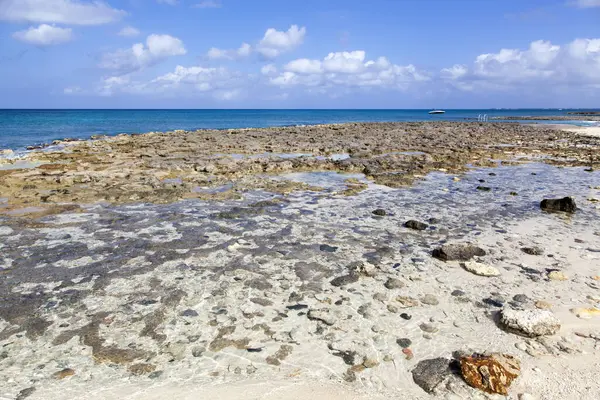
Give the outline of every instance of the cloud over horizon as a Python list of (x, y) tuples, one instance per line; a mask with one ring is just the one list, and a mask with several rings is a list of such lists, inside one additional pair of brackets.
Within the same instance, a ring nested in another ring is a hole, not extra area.
[(0, 20), (15, 22), (46, 23), (54, 23), (70, 25), (101, 25), (117, 21), (127, 15), (125, 11), (113, 8), (103, 1), (56, 0), (2, 0), (0, 3)]

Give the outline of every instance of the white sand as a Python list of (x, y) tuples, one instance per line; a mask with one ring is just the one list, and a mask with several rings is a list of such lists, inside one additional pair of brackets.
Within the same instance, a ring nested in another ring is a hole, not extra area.
[[(522, 374), (510, 389), (510, 400), (529, 392), (537, 399), (600, 399), (600, 341), (575, 334), (600, 334), (600, 317), (580, 319), (569, 310), (576, 307), (595, 307), (600, 301), (600, 244), (598, 206), (587, 198), (600, 196), (596, 175), (577, 169), (523, 166), (516, 168), (500, 168), (467, 175), (455, 182), (450, 176), (432, 175), (413, 190), (381, 188), (375, 185), (354, 197), (324, 196), (313, 202), (314, 194), (295, 195), (279, 214), (253, 216), (256, 225), (237, 236), (230, 230), (209, 230), (207, 241), (193, 253), (134, 276), (115, 278), (102, 290), (94, 291), (81, 301), (82, 307), (57, 313), (45, 311), (55, 323), (35, 342), (20, 334), (0, 342), (6, 357), (0, 360), (0, 399), (13, 399), (22, 388), (37, 387), (29, 399), (144, 399), (255, 399), (259, 400), (424, 399), (432, 398), (413, 382), (411, 372), (420, 360), (449, 356), (456, 350), (504, 352), (521, 359)], [(67, 321), (71, 330), (88, 323), (89, 314), (108, 311), (113, 319), (100, 330), (106, 346), (147, 348), (157, 354), (147, 361), (164, 373), (156, 378), (129, 375), (125, 366), (94, 363), (90, 349), (76, 337), (57, 345), (51, 344)], [(486, 298), (502, 298), (506, 304), (518, 293), (530, 298), (525, 307), (532, 310), (534, 301), (547, 301), (562, 325), (561, 331), (538, 342), (499, 329), (490, 316), (499, 309), (481, 304)], [(481, 277), (464, 270), (456, 261), (447, 263), (431, 258), (431, 248), (447, 237), (451, 242), (474, 242), (489, 252), (480, 261), (501, 271), (499, 277)], [(140, 305), (138, 300), (153, 295), (152, 282), (158, 280), (168, 290), (181, 289), (187, 294), (178, 307), (166, 310), (167, 317), (157, 330), (167, 338), (163, 344), (138, 334), (145, 327), (142, 318), (161, 305)], [(158, 214), (137, 231), (147, 232), (152, 240), (177, 243), (182, 225), (194, 226), (200, 236), (207, 220), (195, 217), (214, 212), (197, 203), (182, 203), (177, 210), (188, 217), (177, 226)], [(70, 243), (80, 241), (94, 249), (102, 236), (87, 235), (81, 223), (101, 217), (91, 212), (73, 216), (76, 227), (64, 226), (68, 216), (56, 217), (54, 226), (39, 232), (38, 244), (46, 248), (59, 245), (66, 232)], [(330, 279), (341, 274), (347, 264), (386, 244), (395, 251), (383, 254), (378, 265), (366, 264), (375, 272), (344, 288), (329, 285)], [(287, 312), (287, 318), (276, 318), (290, 302), (290, 293), (317, 282), (323, 290), (308, 291), (300, 302), (335, 319), (328, 326), (308, 318), (299, 310)], [(230, 347), (193, 356), (194, 347), (208, 347), (223, 326), (236, 326), (229, 339), (249, 338), (251, 347), (265, 349), (258, 353)], [(580, 209), (574, 216), (541, 213), (538, 204), (540, 197), (574, 195)], [(364, 357), (379, 363), (356, 374), (355, 382), (343, 381), (349, 367), (328, 348), (357, 352), (358, 364)], [(501, 399), (462, 386), (436, 396), (440, 399)], [(401, 227), (407, 219), (424, 220), (431, 215), (441, 220), (436, 230), (416, 232)], [(397, 295), (418, 299), (434, 294), (440, 304), (424, 303), (390, 312), (388, 305), (400, 306)], [(285, 344), (294, 350), (277, 365), (266, 361)], [(398, 338), (411, 338), (414, 359), (407, 359), (396, 342)], [(272, 283), (272, 288), (246, 287), (243, 283), (257, 276)], [(85, 253), (56, 268), (72, 271), (81, 267)], [(566, 281), (548, 281), (545, 273), (556, 268), (569, 277)], [(121, 269), (141, 267), (145, 258), (128, 256)], [(333, 254), (304, 247), (324, 243), (340, 247)], [(546, 254), (534, 257), (521, 251), (523, 246), (541, 246)], [(74, 369), (75, 375), (59, 381), (51, 376), (66, 367)], [(403, 281), (406, 287), (389, 289), (383, 285), (391, 276)], [(370, 210), (383, 206), (390, 214), (384, 218), (373, 218)], [(495, 189), (489, 193), (475, 190), (481, 178)], [(435, 324), (439, 331), (428, 336), (420, 326), (425, 323)], [(253, 267), (214, 274), (234, 263)], [(155, 212), (153, 207), (131, 207), (129, 214)], [(217, 220), (222, 228), (238, 227), (239, 220)], [(187, 308), (199, 311), (197, 317), (185, 319), (179, 314)], [(27, 295), (32, 288), (20, 283), (12, 289)], [(258, 252), (266, 244), (287, 253)], [(464, 290), (469, 301), (459, 301), (453, 290)], [(249, 300), (263, 297), (273, 304), (263, 306)], [(93, 282), (78, 285), (79, 290), (91, 290)], [(328, 266), (333, 270), (308, 269), (309, 265)], [(254, 327), (260, 325), (273, 330), (272, 335)], [(411, 320), (401, 319), (399, 312), (410, 313)], [(130, 233), (111, 228), (120, 237)], [(179, 269), (181, 263), (197, 269)], [(212, 312), (226, 307), (228, 314)], [(9, 325), (0, 320), (0, 332)], [(507, 194), (514, 189), (518, 196)]]
[(562, 130), (575, 133), (582, 135), (589, 136), (600, 137), (600, 126), (596, 126), (584, 127), (577, 126), (561, 125), (560, 128)]

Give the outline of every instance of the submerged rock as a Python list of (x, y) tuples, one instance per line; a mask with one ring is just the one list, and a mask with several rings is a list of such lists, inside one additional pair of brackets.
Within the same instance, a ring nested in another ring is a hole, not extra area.
[(414, 220), (409, 220), (404, 223), (404, 227), (415, 230), (423, 230), (427, 229), (428, 225), (425, 223)]
[(500, 275), (500, 271), (494, 267), (486, 265), (481, 263), (475, 262), (465, 262), (460, 265), (466, 270), (476, 275), (487, 277), (492, 277)]
[(386, 210), (382, 209), (376, 209), (372, 211), (372, 215), (373, 214), (377, 216), (386, 216), (387, 214)]
[(496, 393), (504, 395), (508, 395), (508, 389), (513, 381), (520, 375), (520, 361), (511, 355), (494, 353), (490, 355), (476, 355), (469, 357), (462, 357), (460, 360), (461, 373), (465, 381), (471, 386), (489, 393)]
[(540, 204), (541, 209), (547, 211), (559, 211), (564, 212), (571, 213), (575, 212), (577, 208), (574, 199), (571, 197), (566, 197), (559, 199), (544, 199)]
[(485, 256), (486, 254), (485, 250), (473, 245), (469, 244), (447, 244), (433, 250), (432, 255), (435, 258), (445, 261), (468, 261), (475, 256)]
[(513, 331), (531, 337), (550, 335), (557, 333), (560, 329), (561, 325), (559, 320), (549, 310), (521, 310), (505, 309), (500, 312), (500, 324), (508, 330)]
[(396, 278), (388, 278), (388, 279), (384, 284), (384, 286), (388, 289), (397, 289), (402, 288), (406, 286), (402, 281)]
[(447, 378), (453, 374), (450, 367), (450, 360), (445, 358), (437, 358), (420, 361), (412, 372), (412, 376), (415, 383), (428, 393), (432, 393), (438, 385), (439, 385)]
[(328, 326), (334, 325), (337, 319), (328, 309), (323, 309), (321, 310), (310, 310), (307, 315), (308, 319), (322, 322)]
[(352, 273), (345, 275), (335, 278), (329, 282), (333, 286), (334, 286), (338, 287), (346, 285), (357, 282), (359, 279), (359, 275), (356, 273)]
[(571, 309), (571, 312), (577, 316), (578, 318), (585, 319), (590, 319), (595, 316), (600, 316), (600, 309), (596, 308), (573, 308), (575, 309)]
[(525, 253), (529, 255), (537, 255), (535, 256), (543, 255), (544, 253), (543, 249), (539, 248), (541, 247), (534, 246), (532, 247), (524, 247), (520, 249)]
[(563, 272), (559, 271), (552, 271), (547, 274), (548, 279), (556, 281), (564, 281), (568, 280), (568, 278)]

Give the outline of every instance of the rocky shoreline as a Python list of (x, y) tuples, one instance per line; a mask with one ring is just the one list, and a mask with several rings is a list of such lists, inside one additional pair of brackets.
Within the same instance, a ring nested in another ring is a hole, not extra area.
[[(28, 207), (47, 214), (81, 204), (100, 202), (116, 204), (139, 202), (165, 203), (191, 198), (219, 200), (237, 198), (245, 191), (259, 188), (284, 193), (307, 187), (271, 179), (274, 174), (307, 171), (333, 171), (364, 174), (376, 183), (392, 187), (407, 186), (431, 171), (464, 172), (467, 166), (493, 166), (499, 163), (520, 163), (532, 157), (554, 165), (595, 167), (594, 151), (600, 146), (600, 139), (576, 135), (551, 128), (507, 124), (434, 122), (430, 123), (368, 123), (242, 130), (152, 133), (140, 135), (124, 135), (96, 140), (66, 143), (61, 151), (33, 151), (23, 159), (2, 160), (7, 168), (0, 169), (0, 189), (6, 201), (0, 213)], [(360, 190), (360, 184), (348, 193)], [(19, 162), (27, 164), (20, 169)]]
[(519, 120), (546, 121), (600, 121), (600, 117), (597, 113), (589, 114), (583, 114), (568, 113), (569, 115), (543, 116), (500, 116), (490, 117), (490, 120), (502, 121)]
[(547, 128), (513, 124), (442, 123), (356, 124), (232, 131), (155, 133), (71, 143), (61, 152), (34, 152), (27, 156), (28, 168), (0, 170), (0, 286), (0, 398), (43, 399), (185, 398), (220, 386), (229, 389), (214, 398), (270, 399), (288, 385), (306, 387), (303, 397), (314, 397), (315, 385), (330, 385), (322, 398), (350, 398), (531, 399), (598, 398), (600, 364), (600, 274), (599, 177), (594, 158), (600, 139)]

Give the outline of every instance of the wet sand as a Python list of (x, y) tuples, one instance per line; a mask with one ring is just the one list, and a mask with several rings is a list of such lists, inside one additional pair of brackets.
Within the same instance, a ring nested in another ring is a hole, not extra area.
[[(133, 136), (69, 145), (67, 153), (31, 154), (33, 159), (59, 166), (4, 171), (4, 215), (0, 217), (0, 398), (63, 399), (111, 399), (194, 398), (203, 393), (208, 398), (296, 399), (313, 398), (503, 398), (468, 386), (458, 374), (447, 374), (429, 394), (415, 382), (414, 370), (421, 361), (443, 357), (450, 360), (457, 351), (469, 353), (499, 352), (515, 356), (521, 363), (520, 377), (510, 386), (509, 399), (528, 393), (538, 399), (599, 398), (600, 317), (571, 311), (580, 308), (594, 309), (600, 301), (600, 175), (589, 166), (589, 152), (598, 150), (598, 139), (550, 129), (496, 124), (441, 124), (375, 124), (373, 137), (363, 137), (370, 124), (244, 131), (217, 141), (216, 133)], [(560, 322), (559, 332), (530, 338), (508, 331), (497, 322), (502, 309), (549, 310)], [(436, 247), (467, 242), (486, 252), (472, 259), (499, 272), (494, 276), (478, 276), (456, 261), (442, 261), (432, 256)], [(540, 199), (572, 195), (579, 208), (574, 214), (542, 212)], [(19, 192), (19, 179), (45, 189), (58, 191), (42, 202), (37, 195)], [(165, 185), (144, 187), (142, 178), (168, 170)], [(426, 224), (422, 231), (404, 226), (408, 219)], [(141, 200), (131, 195), (164, 190)], [(100, 202), (89, 202), (108, 183)], [(215, 169), (196, 171), (199, 160)], [(343, 141), (337, 130), (356, 139)], [(311, 153), (309, 157), (292, 157), (290, 153)], [(89, 182), (70, 180), (88, 174)], [(201, 181), (185, 186), (190, 176)], [(456, 135), (439, 136), (444, 129)], [(179, 151), (163, 153), (162, 146)]]

